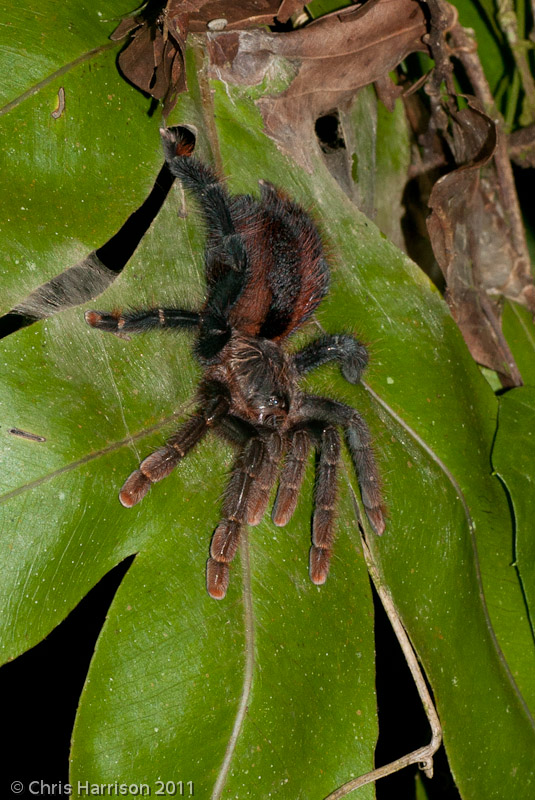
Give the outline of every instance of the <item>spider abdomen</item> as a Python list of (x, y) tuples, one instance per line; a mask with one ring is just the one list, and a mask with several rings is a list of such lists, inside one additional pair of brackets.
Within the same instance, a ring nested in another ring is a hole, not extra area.
[(230, 312), (231, 325), (247, 335), (277, 340), (288, 336), (310, 317), (328, 291), (329, 272), (318, 230), (306, 212), (267, 182), (261, 182), (261, 202), (249, 196), (239, 196), (232, 199), (231, 211), (235, 229), (242, 235), (247, 255), (247, 274), (243, 290)]

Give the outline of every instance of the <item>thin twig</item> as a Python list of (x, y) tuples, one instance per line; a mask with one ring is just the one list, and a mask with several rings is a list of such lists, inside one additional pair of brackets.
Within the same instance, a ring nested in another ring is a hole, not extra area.
[(520, 167), (535, 167), (535, 125), (530, 126), (516, 131), (509, 136), (508, 141), (508, 152), (511, 159)]
[(512, 0), (497, 0), (497, 20), (509, 44), (525, 94), (521, 119), (522, 124), (529, 124), (535, 121), (535, 83), (532, 76), (527, 54), (530, 43), (524, 39), (519, 29), (517, 17)]
[(430, 779), (433, 773), (433, 756), (441, 744), (442, 738), (442, 731), (439, 719), (415, 653), (388, 590), (384, 587), (370, 550), (363, 536), (361, 535), (364, 555), (368, 570), (404, 655), (414, 681), (431, 728), (432, 736), (430, 743), (390, 763), (354, 779), (343, 785), (327, 796), (324, 800), (337, 800), (363, 786), (400, 770), (417, 762)]

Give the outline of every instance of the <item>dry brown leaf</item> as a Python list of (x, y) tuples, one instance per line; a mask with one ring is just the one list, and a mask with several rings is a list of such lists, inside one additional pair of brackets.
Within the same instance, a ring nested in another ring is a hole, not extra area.
[(277, 20), (282, 23), (286, 23), (291, 17), (298, 14), (303, 11), (305, 4), (299, 0), (282, 0), (277, 13)]
[(162, 11), (157, 7), (153, 12), (154, 4), (150, 4), (137, 16), (123, 19), (110, 38), (119, 40), (127, 35), (131, 37), (127, 45), (120, 53), (118, 59), (119, 67), (126, 78), (137, 87), (158, 100), (163, 99), (164, 103), (163, 113), (166, 117), (176, 103), (177, 94), (186, 90), (184, 63), (185, 42), (188, 30), (188, 16), (184, 9), (187, 4), (177, 0), (170, 0)]
[[(489, 117), (474, 106), (458, 111), (452, 119), (453, 132), (451, 145), (457, 162), (464, 165), (439, 179), (433, 188), (429, 202), (432, 212), (427, 222), (435, 255), (445, 277), (447, 286), (446, 296), (452, 313), (475, 360), (498, 373), (504, 385), (519, 385), (521, 378), (511, 353), (501, 332), (498, 307), (486, 293), (494, 291), (507, 280), (510, 260), (510, 243), (502, 211), (492, 185), (495, 180), (494, 170), (488, 166), (496, 148), (496, 129)], [(480, 174), (483, 167), (487, 167), (486, 176), (483, 180)]]
[(189, 2), (190, 7), (195, 5), (195, 10), (189, 10), (190, 22), (190, 31), (195, 32), (206, 32), (213, 29), (210, 25), (215, 20), (226, 20), (225, 29), (243, 29), (265, 25), (273, 25), (279, 10), (280, 0), (243, 0), (237, 3), (232, 0), (199, 0), (195, 3)]
[(267, 133), (291, 153), (300, 163), (309, 167), (309, 148), (316, 118), (344, 104), (350, 102), (359, 88), (382, 78), (411, 52), (427, 49), (421, 40), (426, 32), (425, 16), (417, 0), (374, 0), (356, 9), (351, 8), (318, 20), (302, 29), (282, 34), (275, 34), (260, 30), (209, 35), (209, 49), (215, 76), (230, 82), (248, 85), (259, 83), (276, 57), (286, 57), (295, 67), (296, 75), (286, 91), (275, 98), (263, 98), (259, 103), (264, 119)]
[[(449, 27), (445, 22), (448, 5), (440, 0), (429, 0), (431, 19), (430, 47), (436, 68), (426, 88), (430, 98), (431, 116), (427, 138), (440, 134), (454, 168), (434, 184), (429, 201), (432, 213), (427, 222), (431, 243), (438, 263), (444, 275), (447, 287), (446, 296), (453, 315), (475, 360), (498, 373), (504, 386), (521, 385), (522, 379), (501, 329), (500, 296), (506, 296), (529, 305), (533, 298), (533, 281), (529, 272), (525, 243), (515, 223), (516, 196), (509, 163), (504, 164), (503, 153), (504, 138), (499, 124), (486, 113), (483, 104), (490, 108), (492, 99), (474, 50), (459, 25)], [(466, 61), (465, 66), (479, 98), (467, 98), (469, 106), (460, 110), (453, 79), (452, 54)], [(450, 32), (457, 49), (451, 50), (447, 36)]]

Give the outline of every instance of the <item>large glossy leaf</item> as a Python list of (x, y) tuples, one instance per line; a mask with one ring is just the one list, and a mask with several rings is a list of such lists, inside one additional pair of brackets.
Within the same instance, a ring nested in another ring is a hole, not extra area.
[(42, 2), (15, 5), (2, 2), (2, 48), (0, 52), (0, 68), (4, 77), (0, 95), (2, 107), (15, 106), (26, 102), (32, 94), (40, 93), (58, 74), (66, 74), (80, 61), (91, 61), (99, 54), (94, 51), (113, 47), (106, 39), (116, 26), (117, 20), (131, 10), (130, 0), (113, 0), (104, 4), (96, 2), (82, 9), (75, 0), (57, 4), (50, 0), (42, 0)]
[[(496, 631), (517, 680), (528, 698), (533, 699), (533, 644), (519, 585), (511, 579), (510, 561), (511, 525), (505, 494), (490, 474), (489, 456), (496, 418), (496, 401), (467, 354), (442, 301), (416, 269), (377, 234), (327, 179), (312, 181), (311, 188), (337, 255), (337, 280), (330, 302), (318, 316), (327, 330), (351, 318), (373, 343), (374, 361), (368, 379), (380, 405), (384, 432), (379, 435), (390, 516), (388, 532), (375, 546), (385, 577), (431, 678), (445, 728), (446, 744), (457, 781), (467, 797), (497, 797), (515, 782), (508, 765), (523, 776), (513, 790), (527, 793), (525, 778), (532, 780), (533, 723), (495, 639)], [(240, 169), (232, 143), (237, 132), (220, 130), (228, 172), (235, 176)], [(251, 120), (240, 132), (239, 153), (253, 149)], [(217, 117), (223, 121), (230, 112), (226, 95), (218, 93)], [(264, 172), (269, 175), (277, 155), (264, 145)], [(503, 756), (502, 739), (525, 743)], [(440, 476), (441, 489), (431, 493), (429, 474)], [(474, 747), (472, 751), (465, 733), (468, 718)], [(487, 594), (492, 622), (482, 601), (482, 590)], [(396, 439), (403, 444), (404, 454), (396, 456)], [(498, 742), (487, 734), (494, 728), (500, 731)], [(475, 777), (473, 763), (486, 764)], [(301, 177), (296, 182), (294, 193), (299, 194)], [(481, 727), (473, 717), (477, 706)], [(515, 613), (515, 626), (511, 626), (511, 613)]]
[[(328, 583), (320, 590), (308, 583), (306, 564), (312, 487), (310, 473), (295, 518), (286, 530), (275, 530), (267, 519), (253, 531), (234, 566), (228, 597), (220, 604), (207, 597), (203, 587), (204, 564), (232, 454), (221, 442), (207, 441), (137, 507), (127, 511), (117, 503), (117, 489), (142, 456), (159, 444), (189, 407), (199, 373), (185, 340), (157, 334), (124, 342), (86, 328), (81, 309), (72, 309), (5, 339), (0, 395), (3, 437), (2, 646), (9, 659), (43, 638), (106, 572), (128, 554), (138, 554), (117, 594), (98, 643), (78, 715), (73, 746), (73, 780), (144, 782), (192, 780), (196, 796), (321, 798), (345, 780), (370, 768), (376, 735), (371, 600), (361, 553), (349, 469), (341, 493), (336, 555)], [(512, 525), (506, 496), (488, 461), (498, 413), (496, 399), (471, 360), (442, 300), (423, 276), (345, 197), (318, 156), (313, 176), (302, 171), (265, 137), (253, 97), (278, 85), (239, 89), (214, 82), (214, 100), (190, 78), (191, 95), (180, 100), (175, 119), (200, 126), (199, 151), (205, 156), (218, 147), (231, 190), (254, 192), (259, 176), (279, 184), (313, 210), (327, 236), (333, 264), (333, 288), (317, 319), (325, 330), (357, 330), (370, 345), (369, 388), (346, 386), (332, 367), (310, 378), (311, 389), (341, 398), (359, 408), (372, 426), (390, 515), (384, 538), (372, 542), (378, 565), (426, 669), (441, 714), (450, 761), (463, 798), (532, 797), (535, 733), (525, 703), (533, 704), (533, 643), (520, 587), (511, 564)], [(86, 156), (92, 176), (80, 196), (73, 192), (83, 164), (76, 165), (68, 207), (53, 210), (59, 262), (50, 263), (51, 227), (30, 242), (38, 277), (22, 270), (6, 276), (6, 290), (16, 299), (105, 240), (145, 195), (160, 166), (155, 121), (144, 118), (141, 99), (114, 74), (111, 58), (102, 83), (99, 70), (87, 70), (81, 90), (97, 106), (91, 120), (102, 147)], [(202, 298), (202, 234), (193, 214), (177, 220), (178, 187), (123, 273), (96, 304), (103, 308), (160, 301), (196, 307)], [(51, 181), (61, 153), (77, 145), (67, 130), (62, 142), (48, 133), (48, 117), (32, 114), (31, 140), (48, 142)], [(101, 190), (118, 165), (136, 190), (122, 210), (110, 207)], [(123, 110), (112, 134), (102, 107), (109, 92)], [(47, 440), (40, 443), (8, 434), (10, 427), (30, 431)], [(35, 183), (35, 197), (46, 210), (47, 182)], [(27, 153), (29, 135), (20, 135), (19, 153)], [(15, 108), (21, 116), (40, 93)], [(93, 220), (93, 239), (84, 232), (87, 219)], [(70, 254), (69, 236), (83, 244)], [(313, 323), (301, 338), (315, 335)]]
[[(276, 536), (267, 522), (251, 538), (251, 585), (237, 562), (229, 595), (221, 605), (207, 597), (204, 587), (204, 566), (231, 455), (220, 443), (208, 443), (183, 464), (183, 469), (131, 513), (117, 502), (117, 488), (141, 455), (163, 439), (162, 423), (181, 411), (193, 393), (195, 373), (186, 345), (166, 336), (126, 343), (107, 339), (85, 327), (80, 309), (12, 335), (5, 350), (6, 364), (14, 364), (10, 390), (3, 400), (7, 425), (39, 433), (45, 444), (12, 437), (8, 463), (21, 466), (11, 477), (2, 508), (10, 542), (4, 553), (4, 599), (19, 622), (13, 627), (7, 614), (4, 642), (12, 655), (39, 640), (115, 562), (128, 553), (141, 551), (115, 601), (97, 649), (75, 736), (75, 776), (100, 781), (119, 780), (142, 781), (193, 779), (198, 796), (204, 796), (217, 777), (236, 724), (248, 706), (247, 724), (241, 727), (230, 775), (251, 793), (259, 781), (292, 797), (321, 785), (323, 794), (345, 779), (348, 766), (355, 775), (370, 768), (376, 730), (370, 592), (354, 522), (340, 530), (338, 580), (328, 584), (329, 601), (307, 579), (307, 559), (311, 480), (305, 492), (306, 501), (289, 529)], [(118, 301), (148, 303), (153, 293), (188, 302), (198, 302), (199, 273), (182, 265), (192, 259), (191, 245), (198, 233), (184, 221), (178, 238), (175, 208), (170, 203), (143, 245), (129, 272), (99, 302), (114, 305)], [(344, 519), (353, 514), (346, 498)], [(144, 434), (132, 444), (127, 436)], [(289, 738), (289, 717), (295, 734)], [(169, 251), (161, 260), (159, 247)]]

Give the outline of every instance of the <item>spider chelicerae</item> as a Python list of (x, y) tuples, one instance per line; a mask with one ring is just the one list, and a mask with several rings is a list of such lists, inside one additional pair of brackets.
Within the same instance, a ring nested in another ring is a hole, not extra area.
[(196, 333), (195, 354), (205, 371), (197, 392), (198, 408), (161, 447), (144, 459), (123, 485), (118, 498), (126, 508), (138, 503), (154, 483), (168, 476), (180, 461), (210, 430), (241, 448), (223, 499), (222, 519), (213, 534), (206, 571), (207, 590), (214, 599), (224, 598), (229, 583), (229, 565), (235, 555), (244, 525), (257, 525), (264, 515), (272, 488), (280, 471), (279, 485), (271, 518), (277, 526), (284, 526), (293, 516), (311, 445), (318, 449), (309, 569), (312, 582), (322, 585), (327, 578), (334, 537), (336, 495), (342, 430), (357, 473), (364, 508), (375, 533), (382, 534), (385, 526), (379, 479), (367, 425), (356, 410), (336, 400), (304, 393), (299, 388), (299, 378), (327, 361), (338, 360), (343, 375), (350, 383), (357, 384), (369, 358), (365, 346), (349, 334), (324, 335), (293, 354), (286, 351), (285, 342), (312, 314), (328, 291), (329, 270), (316, 226), (302, 208), (266, 181), (260, 181), (260, 200), (248, 195), (231, 196), (211, 168), (192, 156), (195, 139), (189, 128), (179, 126), (160, 130), (168, 168), (195, 197), (203, 213), (207, 232), (205, 259), (207, 297), (200, 312), (166, 307), (122, 312), (87, 311), (85, 317), (90, 326), (122, 336), (157, 329), (188, 329)]

